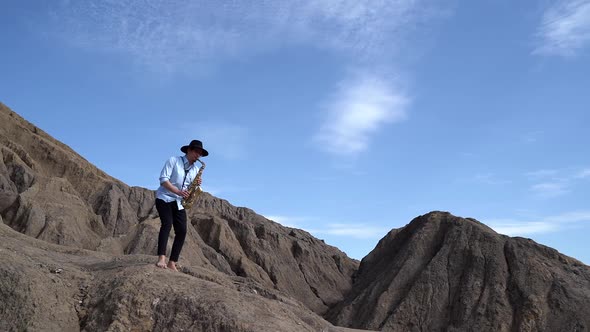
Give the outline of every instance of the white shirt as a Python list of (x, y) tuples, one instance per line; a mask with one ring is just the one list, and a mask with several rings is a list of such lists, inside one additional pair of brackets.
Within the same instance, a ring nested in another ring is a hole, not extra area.
[(191, 166), (186, 156), (174, 156), (167, 160), (159, 176), (160, 186), (156, 192), (156, 198), (160, 199), (166, 202), (176, 201), (179, 210), (183, 210), (184, 208), (181, 203), (182, 197), (171, 192), (161, 184), (167, 181), (170, 181), (172, 185), (181, 190), (187, 190), (190, 185), (198, 173), (199, 168), (194, 162)]

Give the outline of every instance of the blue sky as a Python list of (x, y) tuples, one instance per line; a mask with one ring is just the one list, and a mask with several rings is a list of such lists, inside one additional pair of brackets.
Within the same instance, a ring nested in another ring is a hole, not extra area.
[(360, 260), (390, 229), (401, 227), (417, 216), (437, 209), (477, 219), (505, 234), (530, 238), (590, 264), (590, 157), (588, 153), (590, 116), (590, 0), (545, 1), (432, 1), (410, 0), (371, 1), (351, 0), (299, 1), (126, 1), (26, 1), (3, 1), (0, 5), (0, 100), (22, 116), (65, 143), (101, 169), (130, 185), (156, 189), (162, 163), (192, 139), (201, 139), (209, 152), (202, 188), (238, 206), (244, 206), (285, 225), (302, 228)]

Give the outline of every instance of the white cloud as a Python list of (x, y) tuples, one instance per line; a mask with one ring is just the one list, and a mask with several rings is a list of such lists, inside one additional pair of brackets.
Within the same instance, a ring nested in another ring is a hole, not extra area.
[(541, 233), (546, 233), (558, 230), (558, 225), (552, 224), (545, 222), (515, 222), (513, 223), (507, 223), (496, 225), (491, 226), (496, 232), (510, 236), (518, 236)]
[(538, 196), (548, 198), (560, 196), (565, 194), (569, 192), (568, 184), (564, 182), (545, 182), (539, 183), (531, 186), (531, 190)]
[(589, 178), (590, 176), (590, 168), (582, 170), (577, 174), (574, 176), (578, 179), (582, 179)]
[(574, 211), (552, 216), (550, 216), (529, 221), (525, 220), (503, 219), (494, 219), (486, 220), (485, 223), (499, 233), (511, 236), (522, 236), (532, 234), (549, 233), (559, 231), (569, 226), (585, 222), (590, 222), (590, 211)]
[(543, 134), (543, 131), (533, 131), (525, 134), (521, 137), (522, 142), (529, 144), (535, 143), (536, 142), (540, 139)]
[[(287, 227), (302, 229), (318, 237), (326, 235), (349, 237), (357, 239), (379, 239), (386, 235), (390, 230), (390, 228), (372, 225), (364, 223), (353, 223), (349, 224), (343, 223), (330, 223), (318, 228), (317, 225), (322, 224), (319, 218), (313, 217), (302, 217), (279, 215), (264, 215), (264, 217)], [(311, 221), (315, 225), (312, 227), (306, 227)]]
[(244, 158), (250, 153), (251, 146), (249, 143), (249, 131), (247, 127), (229, 123), (214, 123), (206, 122), (192, 123), (193, 122), (182, 125), (183, 131), (190, 133), (186, 140), (198, 139), (202, 141), (204, 146), (210, 153), (223, 158), (233, 160)]
[(332, 235), (339, 236), (350, 237), (358, 239), (378, 239), (384, 237), (390, 230), (389, 228), (364, 224), (348, 224), (337, 223), (333, 224), (329, 224), (326, 228), (313, 229), (307, 230), (315, 236), (326, 235)]
[(239, 193), (256, 191), (258, 189), (254, 187), (242, 186), (217, 186), (215, 185), (211, 186), (205, 183), (201, 186), (204, 191), (205, 191), (215, 196), (226, 195), (233, 193)]
[(557, 175), (559, 171), (554, 169), (542, 169), (540, 170), (533, 171), (525, 174), (526, 176), (532, 179), (538, 179), (543, 178), (552, 177)]
[(481, 183), (491, 185), (500, 185), (507, 184), (511, 183), (511, 181), (498, 178), (497, 176), (491, 173), (486, 173), (484, 174), (477, 174), (473, 179), (474, 182)]
[(545, 11), (541, 24), (537, 31), (537, 35), (540, 40), (539, 44), (532, 54), (567, 56), (574, 56), (590, 42), (590, 0), (562, 0), (557, 2)]
[[(288, 46), (307, 46), (333, 53), (348, 64), (381, 73), (394, 71), (393, 64), (398, 51), (407, 49), (406, 44), (422, 24), (432, 23), (434, 18), (448, 16), (450, 11), (437, 4), (423, 0), (284, 0), (262, 1), (148, 0), (140, 2), (129, 0), (80, 0), (52, 4), (53, 23), (49, 33), (72, 45), (89, 50), (126, 56), (135, 63), (157, 72), (182, 73), (205, 71), (219, 62), (247, 57)], [(342, 147), (350, 148), (352, 153), (360, 152), (367, 148), (370, 136), (385, 124), (400, 120), (404, 115), (408, 97), (384, 75), (364, 74), (345, 80), (329, 100), (328, 114), (316, 137), (329, 151), (339, 153)], [(235, 151), (227, 151), (228, 156), (236, 155)]]
[(371, 136), (386, 124), (402, 121), (406, 116), (406, 110), (409, 100), (404, 93), (385, 80), (369, 74), (362, 74), (341, 83), (336, 93), (327, 103), (324, 121), (314, 138), (321, 148), (338, 155), (353, 155), (367, 149)]
[(590, 211), (572, 211), (574, 212), (569, 212), (554, 216), (550, 216), (543, 219), (548, 222), (561, 223), (569, 223), (586, 222), (590, 221)]
[(315, 219), (315, 218), (302, 217), (298, 217), (279, 215), (265, 215), (264, 217), (267, 219), (271, 220), (280, 224), (287, 227), (296, 228), (301, 228), (301, 224), (302, 222), (309, 221)]
[[(534, 234), (541, 234), (561, 231), (569, 227), (578, 225), (582, 223), (590, 223), (590, 211), (584, 210), (580, 210), (561, 213), (561, 214), (527, 220), (519, 219), (489, 219), (482, 221), (487, 225), (499, 233), (511, 236), (524, 236)], [(367, 223), (330, 223), (325, 226), (321, 227), (304, 228), (304, 222), (313, 221), (317, 226), (319, 218), (281, 216), (277, 215), (272, 216), (268, 214), (267, 218), (288, 227), (294, 227), (304, 229), (315, 236), (320, 237), (325, 235), (329, 235), (354, 238), (355, 239), (379, 239), (386, 235), (391, 229), (390, 228)]]
[[(355, 75), (343, 81), (326, 103), (328, 107), (326, 119), (315, 136), (327, 150), (336, 153), (345, 153), (342, 148), (350, 149), (347, 153), (361, 152), (367, 148), (372, 134), (385, 124), (401, 120), (405, 114), (408, 96), (383, 73), (401, 72), (393, 67), (399, 50), (408, 50), (407, 43), (417, 40), (410, 38), (424, 25), (433, 23), (433, 19), (448, 16), (450, 11), (437, 4), (423, 0), (284, 0), (262, 1), (148, 0), (140, 2), (129, 0), (80, 0), (52, 4), (53, 23), (49, 33), (72, 45), (92, 51), (113, 54), (130, 58), (135, 63), (157, 72), (188, 73), (207, 71), (214, 65), (224, 61), (243, 58), (289, 46), (307, 46), (334, 54), (349, 66), (370, 69), (370, 74)], [(239, 152), (229, 149), (225, 154), (231, 158), (240, 158)]]
[(590, 169), (578, 169), (570, 168), (568, 169), (542, 169), (526, 173), (524, 174), (530, 181), (539, 182), (530, 186), (530, 190), (539, 197), (544, 198), (549, 198), (561, 196), (571, 192), (577, 183), (590, 176)]
[(374, 61), (376, 57), (385, 57), (400, 48), (407, 31), (413, 30), (418, 22), (440, 15), (438, 10), (424, 1), (408, 0), (327, 0), (321, 1), (299, 0), (248, 1), (160, 0), (135, 1), (131, 0), (87, 0), (56, 3), (52, 9), (54, 32), (72, 44), (86, 49), (125, 54), (138, 63), (160, 71), (186, 71), (187, 66), (232, 57), (240, 57), (280, 47), (286, 43), (301, 44), (343, 52), (356, 59), (363, 58)]

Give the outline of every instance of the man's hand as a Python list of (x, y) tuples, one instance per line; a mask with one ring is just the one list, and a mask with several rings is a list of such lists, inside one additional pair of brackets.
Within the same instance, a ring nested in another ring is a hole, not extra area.
[(171, 192), (184, 198), (186, 198), (189, 196), (189, 192), (188, 191), (184, 191), (179, 189), (173, 185), (168, 181), (166, 181), (162, 183), (163, 186)]
[(202, 180), (201, 178), (198, 178), (197, 181), (198, 186), (201, 186)]

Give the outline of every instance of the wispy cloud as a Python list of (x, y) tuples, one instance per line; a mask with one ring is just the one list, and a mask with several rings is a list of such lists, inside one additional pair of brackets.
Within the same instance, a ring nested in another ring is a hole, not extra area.
[[(394, 64), (399, 51), (408, 49), (407, 45), (416, 41), (410, 37), (437, 18), (447, 17), (450, 11), (441, 5), (423, 0), (284, 0), (264, 1), (148, 0), (144, 1), (122, 0), (118, 1), (82, 0), (78, 1), (64, 1), (51, 5), (53, 22), (49, 35), (57, 36), (64, 42), (87, 50), (125, 56), (138, 65), (147, 67), (157, 72), (184, 73), (206, 71), (220, 62), (253, 56), (286, 46), (304, 46), (325, 51), (341, 60), (351, 69), (366, 68), (365, 73), (351, 75), (340, 83), (326, 100), (326, 117), (314, 136), (328, 151), (338, 154), (345, 147), (348, 153), (361, 152), (367, 148), (372, 135), (386, 124), (398, 121), (404, 117), (409, 99), (400, 84), (395, 84), (388, 75), (397, 71)], [(228, 151), (227, 155), (235, 155), (236, 151)]]
[(309, 229), (308, 231), (316, 236), (327, 235), (331, 235), (349, 237), (359, 239), (377, 239), (381, 238), (387, 234), (390, 229), (385, 227), (361, 223), (362, 224), (351, 224), (335, 223), (333, 224), (328, 224), (325, 228), (321, 228)]
[(558, 230), (558, 225), (545, 222), (525, 222), (513, 221), (511, 222), (507, 222), (495, 225), (490, 225), (494, 230), (499, 233), (511, 236), (521, 236), (525, 235), (542, 233), (546, 233)]
[(543, 135), (543, 131), (532, 131), (526, 133), (521, 137), (521, 141), (525, 143), (530, 144), (537, 142), (542, 136)]
[(367, 149), (371, 136), (385, 125), (403, 120), (406, 116), (406, 109), (410, 100), (405, 93), (389, 82), (369, 74), (360, 74), (351, 79), (341, 82), (336, 93), (327, 103), (325, 109), (325, 118), (314, 138), (322, 149), (337, 155), (349, 155), (361, 152)]
[[(322, 223), (320, 218), (314, 217), (303, 217), (279, 215), (264, 215), (264, 217), (287, 227), (302, 229), (318, 237), (327, 235), (347, 237), (358, 239), (378, 239), (384, 236), (391, 230), (389, 228), (366, 223)], [(311, 223), (315, 226), (308, 227)]]
[(302, 44), (342, 52), (353, 58), (373, 60), (400, 48), (407, 31), (415, 29), (418, 21), (437, 15), (439, 11), (425, 1), (407, 0), (338, 0), (320, 1), (298, 0), (255, 1), (157, 0), (138, 1), (128, 0), (112, 1), (86, 0), (55, 3), (52, 9), (54, 32), (73, 45), (92, 50), (125, 54), (138, 63), (160, 71), (185, 71), (187, 66), (233, 57), (238, 58), (280, 47), (288, 43), (298, 45)]
[(209, 184), (203, 184), (202, 187), (203, 190), (215, 196), (226, 195), (234, 193), (252, 192), (257, 190), (257, 188), (248, 186), (220, 186), (214, 185), (210, 186)]
[(590, 211), (575, 211), (571, 212), (568, 212), (557, 215), (540, 218), (536, 220), (499, 219), (490, 219), (485, 221), (485, 223), (499, 233), (511, 236), (522, 236), (532, 234), (548, 233), (560, 231), (567, 227), (574, 226), (577, 224), (590, 222)]
[(590, 168), (582, 170), (580, 172), (575, 175), (575, 176), (577, 179), (581, 179), (590, 178)]
[(202, 140), (205, 148), (211, 153), (226, 159), (234, 160), (243, 158), (250, 153), (251, 146), (249, 143), (249, 131), (247, 127), (240, 125), (229, 123), (218, 123), (200, 122), (198, 123), (187, 123), (182, 126), (184, 132), (188, 132), (193, 136), (187, 137), (187, 140), (196, 139)]
[[(400, 49), (407, 53), (408, 45), (417, 39), (410, 38), (436, 19), (449, 16), (450, 10), (439, 4), (423, 0), (284, 0), (264, 1), (148, 0), (144, 1), (122, 0), (118, 1), (82, 0), (57, 2), (51, 5), (52, 27), (48, 33), (71, 45), (95, 52), (107, 53), (129, 58), (132, 62), (157, 72), (186, 73), (206, 71), (223, 61), (242, 59), (288, 46), (303, 46), (322, 50), (343, 61), (344, 65), (357, 71), (365, 67), (363, 74), (354, 74), (344, 79), (325, 100), (325, 120), (319, 124), (315, 137), (327, 151), (334, 153), (357, 153), (366, 149), (373, 134), (385, 125), (404, 119), (409, 99), (402, 84), (391, 79), (391, 73), (399, 72), (395, 65)], [(226, 155), (236, 157), (237, 151), (226, 151)]]
[(525, 173), (525, 175), (530, 181), (536, 182), (530, 186), (530, 191), (540, 198), (552, 198), (564, 195), (571, 192), (576, 184), (588, 177), (590, 177), (590, 169), (581, 169), (576, 170), (568, 169), (542, 169)]
[(526, 176), (531, 179), (536, 180), (543, 178), (552, 177), (557, 175), (559, 171), (555, 169), (540, 169), (542, 170), (538, 170), (525, 173), (525, 177)]
[(533, 52), (533, 54), (567, 56), (576, 56), (590, 41), (590, 0), (562, 0), (557, 2), (546, 10), (543, 16), (542, 21), (537, 31), (537, 36), (539, 39), (539, 44)]
[(569, 192), (569, 186), (567, 182), (542, 182), (544, 183), (539, 183), (531, 186), (530, 190), (540, 197), (548, 198), (560, 196), (565, 194)]
[(298, 217), (279, 215), (264, 215), (264, 217), (268, 219), (278, 223), (284, 226), (294, 228), (302, 228), (302, 223), (307, 222), (313, 220), (315, 220), (315, 218), (305, 217)]
[(491, 185), (498, 185), (507, 184), (511, 183), (511, 181), (499, 178), (495, 175), (491, 173), (484, 173), (482, 174), (477, 174), (473, 179), (474, 182), (479, 183)]

